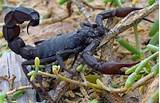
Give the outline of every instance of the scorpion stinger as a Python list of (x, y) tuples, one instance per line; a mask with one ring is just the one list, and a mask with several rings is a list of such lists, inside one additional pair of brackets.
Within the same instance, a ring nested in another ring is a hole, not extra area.
[(27, 26), (27, 33), (29, 36), (29, 31), (30, 21)]
[(31, 14), (31, 18), (32, 18), (29, 22), (27, 26), (27, 33), (29, 36), (29, 26), (37, 26), (39, 23), (40, 19), (38, 18), (40, 18), (39, 14), (37, 15), (38, 14), (34, 12), (32, 13)]

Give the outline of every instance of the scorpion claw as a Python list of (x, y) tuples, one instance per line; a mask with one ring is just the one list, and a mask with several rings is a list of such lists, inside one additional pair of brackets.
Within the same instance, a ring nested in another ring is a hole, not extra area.
[(122, 67), (130, 67), (140, 62), (132, 63), (123, 63), (113, 62), (109, 62), (111, 63), (105, 62), (107, 63), (102, 63), (100, 67), (102, 68), (98, 70), (100, 71), (100, 72), (104, 74), (117, 74), (124, 75), (125, 74), (124, 71), (121, 70)]

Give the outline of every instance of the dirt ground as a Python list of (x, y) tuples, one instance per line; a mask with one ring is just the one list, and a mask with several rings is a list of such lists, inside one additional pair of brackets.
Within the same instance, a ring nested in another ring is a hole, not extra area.
[[(80, 27), (80, 23), (84, 22), (84, 16), (80, 13), (75, 5), (72, 6), (74, 7), (72, 7), (74, 11), (71, 17), (70, 17), (66, 19), (61, 22), (53, 23), (48, 23), (34, 27), (30, 27), (29, 30), (29, 35), (27, 35), (26, 31), (26, 27), (22, 27), (20, 35), (27, 44), (33, 45), (33, 43), (40, 40), (44, 40), (49, 38), (54, 37), (58, 34), (62, 34), (70, 32), (75, 30)], [(114, 93), (104, 93), (98, 92), (94, 94), (91, 89), (90, 89), (86, 91), (91, 93), (90, 95), (92, 99), (95, 98), (101, 101), (104, 101), (101, 103), (145, 103), (148, 96), (146, 93), (151, 93), (148, 89), (152, 88), (156, 85), (158, 85), (157, 82), (150, 82), (144, 87), (143, 91), (143, 93), (141, 89), (136, 89), (127, 93), (118, 93), (120, 94)], [(8, 5), (11, 6), (15, 6), (20, 4), (20, 5), (33, 8), (37, 10), (40, 14), (42, 19), (46, 19), (49, 17), (56, 19), (60, 17), (66, 16), (67, 14), (65, 7), (65, 5), (62, 6), (58, 5), (55, 1), (57, 0), (22, 0), (25, 2), (21, 2), (21, 0), (8, 0)], [(120, 49), (116, 42), (115, 42), (112, 50), (111, 57), (108, 57), (108, 51), (105, 52), (107, 58), (104, 58), (108, 61), (115, 61), (132, 62), (130, 53), (125, 50), (125, 49), (121, 48)], [(148, 38), (148, 34), (151, 23), (144, 21), (142, 21), (138, 27), (141, 38), (141, 43), (143, 43), (147, 42)], [(63, 101), (66, 101), (63, 103), (74, 103), (79, 99), (78, 95), (81, 95), (79, 88), (77, 91), (73, 90), (66, 92), (62, 98)], [(119, 87), (123, 85), (124, 85), (124, 81), (126, 80), (127, 76), (112, 76), (104, 75), (103, 80), (104, 83), (108, 84), (108, 78), (110, 78), (112, 82), (112, 84), (114, 84)], [(130, 29), (120, 34), (119, 35), (127, 39), (132, 43), (134, 44), (135, 40), (133, 39), (134, 37), (134, 33), (132, 28), (130, 28)], [(100, 7), (105, 7), (105, 6), (100, 0), (96, 0), (93, 2), (89, 4), (92, 5)], [(101, 12), (102, 10), (93, 10), (89, 8), (86, 9), (92, 13), (93, 17), (95, 17), (97, 13)], [(158, 17), (158, 13), (156, 10), (155, 12), (151, 14), (148, 18), (152, 20), (153, 20)], [(140, 0), (140, 2), (135, 6), (142, 7), (146, 5), (146, 0)], [(2, 12), (0, 18), (0, 20), (1, 24), (3, 23), (3, 19), (5, 14), (7, 10), (6, 8), (6, 11)], [(4, 38), (0, 39), (0, 44), (2, 45), (7, 44), (5, 40), (3, 39)], [(129, 1), (123, 5), (127, 6), (130, 5), (131, 7), (131, 3), (130, 0), (126, 0)], [(83, 98), (82, 100), (81, 98), (81, 103), (86, 103), (85, 98)], [(158, 81), (157, 79), (158, 77), (150, 81)], [(5, 51), (2, 47), (0, 51)], [(1, 31), (2, 29), (2, 24), (0, 28), (0, 29)], [(107, 5), (105, 9), (109, 8)], [(69, 93), (69, 97), (68, 95), (67, 93)], [(73, 92), (73, 96), (72, 98), (72, 94)]]

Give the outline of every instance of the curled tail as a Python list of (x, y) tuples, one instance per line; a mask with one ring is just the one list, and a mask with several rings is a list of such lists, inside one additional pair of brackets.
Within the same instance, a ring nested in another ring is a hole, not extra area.
[(20, 32), (20, 28), (18, 24), (21, 24), (26, 21), (29, 21), (28, 27), (31, 26), (35, 26), (39, 24), (39, 21), (40, 17), (38, 12), (32, 9), (23, 7), (18, 7), (14, 9), (7, 13), (4, 19), (5, 25), (3, 27), (3, 34), (5, 39), (8, 43), (9, 48), (17, 54), (21, 55), (23, 58), (28, 59), (34, 58), (33, 57), (34, 54), (33, 51), (34, 48), (30, 46), (26, 46), (24, 42), (19, 36)]

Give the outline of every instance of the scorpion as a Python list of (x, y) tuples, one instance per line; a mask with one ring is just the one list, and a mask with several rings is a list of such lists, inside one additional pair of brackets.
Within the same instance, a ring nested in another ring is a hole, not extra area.
[[(4, 20), (5, 24), (3, 27), (3, 32), (5, 40), (8, 42), (8, 47), (14, 52), (19, 55), (23, 58), (27, 60), (27, 61), (22, 62), (22, 68), (25, 74), (29, 73), (29, 71), (26, 67), (29, 65), (33, 65), (34, 63), (34, 58), (39, 56), (41, 64), (48, 64), (57, 61), (61, 68), (61, 69), (65, 69), (65, 66), (63, 61), (68, 59), (69, 57), (73, 55), (79, 55), (80, 51), (81, 53), (81, 57), (87, 65), (96, 71), (100, 72), (103, 74), (124, 74), (124, 72), (120, 70), (123, 67), (129, 67), (135, 65), (135, 63), (127, 63), (107, 62), (103, 61), (99, 62), (93, 55), (94, 50), (99, 46), (101, 40), (104, 36), (106, 31), (107, 33), (108, 31), (103, 24), (103, 19), (108, 19), (114, 17), (124, 17), (126, 16), (133, 11), (142, 9), (143, 8), (132, 7), (128, 7), (118, 8), (111, 10), (107, 10), (100, 13), (96, 16), (95, 23), (83, 23), (79, 29), (75, 31), (68, 33), (65, 35), (59, 35), (54, 38), (52, 38), (35, 43), (35, 46), (26, 45), (22, 38), (20, 36), (19, 38), (20, 30), (20, 26), (18, 26), (26, 21), (28, 21), (29, 22), (27, 28), (27, 32), (29, 26), (35, 26), (39, 25), (40, 17), (39, 13), (37, 11), (30, 8), (22, 7), (17, 7), (10, 11), (6, 14)], [(48, 95), (42, 91), (45, 90), (41, 88), (40, 91), (39, 89), (41, 95), (46, 96), (44, 95)], [(34, 85), (31, 81), (30, 82)]]

